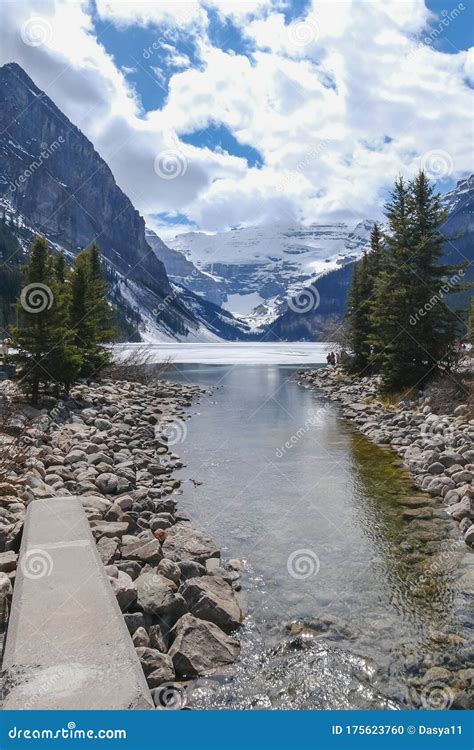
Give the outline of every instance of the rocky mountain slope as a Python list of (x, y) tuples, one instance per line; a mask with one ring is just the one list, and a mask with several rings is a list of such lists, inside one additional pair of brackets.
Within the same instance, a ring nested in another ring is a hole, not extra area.
[[(90, 142), (33, 82), (19, 65), (12, 63), (0, 67), (0, 212), (6, 216), (11, 226), (20, 228), (24, 245), (37, 232), (44, 234), (52, 245), (63, 248), (71, 256), (95, 240), (103, 253), (113, 285), (113, 298), (136, 323), (142, 340), (179, 339), (201, 341), (220, 340), (215, 323), (216, 311), (197, 306), (202, 317), (197, 317), (183, 302), (169, 280), (164, 266), (146, 240), (144, 220), (115, 182), (112, 172)], [(212, 331), (207, 326), (206, 315), (212, 320)]]
[(172, 261), (161, 254), (170, 275), (187, 273), (186, 285), (206, 298), (219, 303), (236, 315), (243, 316), (255, 329), (269, 323), (284, 309), (287, 300), (322, 274), (358, 259), (367, 246), (373, 222), (367, 220), (352, 226), (341, 223), (326, 225), (314, 224), (308, 227), (282, 224), (269, 226), (240, 228), (212, 235), (196, 232), (181, 234), (168, 243), (171, 249), (179, 252), (188, 265), (182, 267), (174, 255)]

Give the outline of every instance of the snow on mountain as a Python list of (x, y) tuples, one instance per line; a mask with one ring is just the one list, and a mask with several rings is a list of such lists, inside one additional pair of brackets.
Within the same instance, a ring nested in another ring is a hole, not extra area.
[[(341, 223), (300, 226), (277, 225), (239, 228), (211, 235), (199, 232), (191, 232), (179, 235), (167, 243), (172, 250), (177, 251), (197, 270), (186, 279), (186, 286), (207, 299), (218, 302), (235, 315), (244, 319), (254, 328), (267, 324), (276, 317), (288, 299), (301, 289), (314, 281), (323, 273), (342, 266), (359, 258), (368, 245), (373, 222), (367, 219), (354, 225)], [(207, 276), (204, 284), (202, 277), (203, 272)], [(168, 269), (169, 276), (173, 279), (173, 273)]]

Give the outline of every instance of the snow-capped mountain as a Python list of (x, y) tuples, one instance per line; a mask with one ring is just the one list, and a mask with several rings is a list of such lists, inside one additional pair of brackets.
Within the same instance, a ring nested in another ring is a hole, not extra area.
[[(234, 314), (247, 320), (253, 328), (261, 327), (276, 318), (288, 299), (328, 271), (338, 268), (359, 258), (368, 245), (373, 222), (367, 219), (354, 225), (341, 223), (300, 226), (277, 225), (239, 228), (211, 235), (198, 232), (183, 233), (167, 243), (169, 247), (181, 254), (189, 265), (178, 272), (186, 272), (186, 279), (181, 279), (187, 287), (208, 299), (219, 303)], [(174, 270), (163, 255), (159, 255), (165, 264), (170, 278), (174, 279)]]

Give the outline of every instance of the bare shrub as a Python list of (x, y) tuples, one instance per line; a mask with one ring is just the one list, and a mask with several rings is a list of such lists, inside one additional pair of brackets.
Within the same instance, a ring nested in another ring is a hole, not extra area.
[(172, 363), (170, 357), (159, 363), (151, 363), (151, 355), (146, 346), (143, 346), (132, 350), (123, 358), (119, 361), (115, 361), (103, 371), (102, 376), (113, 380), (138, 382), (147, 385), (152, 385), (157, 381), (164, 378), (167, 371), (171, 366)]

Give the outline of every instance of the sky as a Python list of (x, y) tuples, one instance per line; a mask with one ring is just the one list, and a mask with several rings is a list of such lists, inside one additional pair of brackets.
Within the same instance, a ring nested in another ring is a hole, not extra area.
[(154, 229), (165, 239), (185, 231), (219, 232), (233, 227), (274, 223), (287, 224), (380, 219), (392, 182), (400, 173), (410, 178), (423, 166), (442, 192), (472, 173), (474, 60), (473, 43), (474, 0), (292, 0), (181, 0), (153, 2), (116, 0), (4, 0), (0, 1), (0, 64), (16, 61), (86, 135), (111, 168), (117, 182)]

